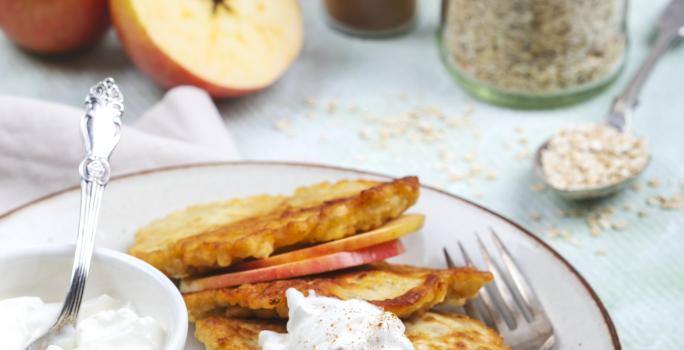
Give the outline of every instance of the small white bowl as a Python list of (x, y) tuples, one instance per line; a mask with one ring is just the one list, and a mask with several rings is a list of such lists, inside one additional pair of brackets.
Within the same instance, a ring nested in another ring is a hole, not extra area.
[[(182, 297), (175, 285), (165, 276), (150, 265), (138, 259), (123, 253), (107, 249), (95, 249), (86, 288), (84, 300), (106, 294), (124, 302), (130, 302), (139, 315), (155, 318), (166, 331), (166, 343), (164, 350), (184, 350), (188, 326), (187, 311)], [(37, 296), (48, 302), (63, 302), (69, 282), (74, 251), (74, 245), (39, 247), (15, 251), (11, 253), (0, 255), (0, 300), (22, 296)]]

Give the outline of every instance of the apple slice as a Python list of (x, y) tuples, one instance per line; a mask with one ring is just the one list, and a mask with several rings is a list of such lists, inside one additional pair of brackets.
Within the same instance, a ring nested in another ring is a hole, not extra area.
[(223, 288), (248, 283), (255, 283), (310, 275), (343, 269), (383, 260), (399, 255), (405, 251), (403, 244), (398, 240), (391, 241), (349, 252), (341, 252), (280, 265), (201, 278), (184, 280), (180, 284), (181, 293), (188, 293), (211, 289)]
[(128, 55), (137, 66), (159, 84), (165, 87), (192, 85), (205, 89), (214, 97), (238, 96), (257, 91), (270, 85), (281, 76), (299, 54), (303, 40), (303, 22), (298, 0), (110, 0), (110, 11), (119, 39)]
[(419, 230), (424, 225), (424, 216), (415, 214), (403, 216), (389, 222), (377, 229), (338, 240), (273, 256), (268, 258), (256, 260), (238, 264), (231, 267), (231, 270), (240, 271), (248, 270), (284, 264), (340, 252), (349, 252), (397, 239), (401, 237)]

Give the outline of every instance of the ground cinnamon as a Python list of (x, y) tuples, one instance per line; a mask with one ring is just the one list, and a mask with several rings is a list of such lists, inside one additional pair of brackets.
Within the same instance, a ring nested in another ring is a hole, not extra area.
[(403, 32), (411, 28), (415, 20), (416, 14), (416, 0), (325, 0), (326, 9), (332, 25), (338, 29), (354, 34), (368, 36), (391, 35)]

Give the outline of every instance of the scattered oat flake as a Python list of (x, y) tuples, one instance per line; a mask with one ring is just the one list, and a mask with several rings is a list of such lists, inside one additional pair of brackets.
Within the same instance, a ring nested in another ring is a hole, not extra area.
[(279, 130), (284, 131), (289, 130), (291, 127), (291, 123), (289, 120), (285, 119), (279, 119), (281, 120), (276, 120), (274, 123), (274, 127)]
[(625, 203), (623, 206), (623, 210), (627, 212), (630, 212), (634, 210), (635, 208), (633, 204), (629, 203)]
[(648, 211), (644, 209), (640, 209), (639, 211), (638, 209), (637, 215), (642, 218), (647, 216), (648, 215)]
[(518, 126), (514, 128), (514, 132), (517, 134), (522, 134), (524, 133), (524, 129), (522, 127)]
[(663, 209), (673, 210), (674, 209), (681, 209), (684, 205), (684, 193), (678, 193), (673, 195), (667, 196), (659, 196), (660, 203), (660, 207)]
[(443, 149), (439, 151), (439, 156), (440, 160), (447, 162), (452, 160), (453, 159), (453, 155), (450, 151)]
[(332, 101), (328, 103), (327, 109), (328, 113), (335, 113), (335, 112), (337, 108), (337, 103), (334, 101)]
[(535, 192), (539, 192), (543, 191), (546, 187), (543, 183), (537, 183), (530, 185), (530, 189)]
[(660, 197), (658, 196), (652, 196), (647, 199), (647, 204), (651, 205), (652, 206), (656, 206), (660, 205)]
[(602, 207), (599, 209), (601, 213), (606, 214), (613, 214), (615, 212), (613, 208), (611, 207), (605, 206), (607, 207)]
[(531, 220), (537, 222), (541, 221), (542, 217), (541, 213), (537, 212), (531, 212), (529, 215)]
[(449, 178), (451, 182), (456, 182), (461, 181), (465, 179), (465, 176), (461, 174), (453, 172), (453, 173), (450, 174)]
[(364, 140), (370, 140), (371, 138), (372, 131), (369, 129), (362, 129), (359, 133), (359, 137)]
[(577, 247), (581, 247), (583, 245), (580, 241), (573, 237), (570, 231), (566, 229), (557, 229), (559, 235), (567, 242)]
[(627, 228), (628, 224), (624, 221), (613, 221), (611, 224), (611, 228), (614, 230), (621, 231)]
[(604, 256), (606, 255), (606, 251), (601, 249), (597, 249), (595, 252), (596, 255), (599, 256)]
[(657, 188), (661, 186), (662, 182), (659, 178), (655, 177), (653, 177), (647, 181), (648, 186), (653, 188)]
[(492, 171), (489, 171), (485, 173), (485, 179), (491, 181), (493, 181), (497, 180), (497, 175), (496, 173)]
[(310, 96), (308, 96), (304, 98), (304, 103), (309, 107), (313, 108), (317, 107), (318, 103), (316, 99)]
[(514, 159), (517, 160), (525, 160), (530, 159), (531, 155), (529, 151), (524, 149), (519, 151), (514, 155)]

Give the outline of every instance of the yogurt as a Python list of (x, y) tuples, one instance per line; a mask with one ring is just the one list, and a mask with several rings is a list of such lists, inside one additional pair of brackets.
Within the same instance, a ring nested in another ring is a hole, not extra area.
[[(48, 347), (48, 350), (160, 350), (164, 348), (165, 332), (159, 323), (151, 317), (140, 317), (129, 304), (123, 303), (107, 295), (104, 295), (84, 302), (81, 309), (79, 321), (74, 329), (66, 330), (65, 334)], [(0, 301), (0, 349), (7, 350), (24, 350), (30, 342), (47, 331), (55, 321), (61, 309), (61, 304), (44, 303), (39, 297), (18, 297)]]
[(291, 288), (286, 291), (289, 313), (289, 320), (287, 324), (287, 334), (282, 334), (270, 331), (262, 331), (259, 335), (259, 344), (263, 350), (363, 350), (367, 349), (400, 350), (414, 350), (413, 345), (405, 335), (405, 326), (396, 316), (362, 300), (342, 300), (334, 298), (316, 296), (312, 290), (307, 297), (295, 289)]

